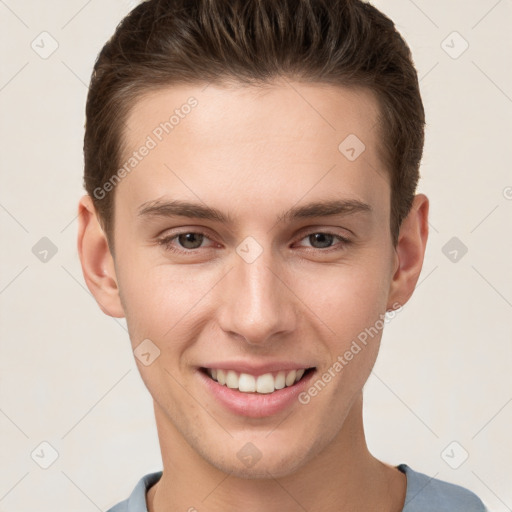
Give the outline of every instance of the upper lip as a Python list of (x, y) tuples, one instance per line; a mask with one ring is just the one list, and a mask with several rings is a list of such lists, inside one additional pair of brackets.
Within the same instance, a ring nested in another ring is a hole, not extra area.
[(206, 364), (201, 368), (232, 370), (238, 373), (244, 373), (256, 376), (279, 371), (287, 371), (312, 368), (314, 365), (304, 363), (288, 361), (284, 361), (263, 362), (259, 363), (244, 361), (220, 361)]

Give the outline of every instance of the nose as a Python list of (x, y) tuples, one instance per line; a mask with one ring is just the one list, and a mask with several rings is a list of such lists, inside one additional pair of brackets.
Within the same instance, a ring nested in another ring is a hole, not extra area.
[(297, 299), (286, 280), (281, 263), (272, 256), (270, 249), (266, 249), (255, 261), (249, 262), (245, 260), (237, 254), (234, 255), (234, 267), (222, 281), (222, 285), (219, 290), (220, 295), (219, 300), (221, 305), (218, 310), (218, 318), (221, 329), (232, 336), (240, 337), (251, 345), (265, 345), (285, 336), (295, 330), (297, 322)]

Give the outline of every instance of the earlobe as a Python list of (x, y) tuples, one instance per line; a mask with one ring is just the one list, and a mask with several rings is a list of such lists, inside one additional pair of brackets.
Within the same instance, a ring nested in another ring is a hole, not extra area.
[(101, 226), (91, 198), (88, 194), (80, 199), (78, 210), (78, 219), (79, 223), (77, 243), (78, 251), (84, 277), (86, 284), (104, 313), (110, 316), (119, 318), (125, 316), (121, 303), (113, 259), (108, 244), (107, 239)]
[(422, 268), (428, 235), (428, 220), (429, 202), (427, 197), (423, 194), (417, 194), (414, 198), (413, 204), (408, 215), (403, 221), (400, 230), (399, 237), (396, 249), (396, 264), (395, 269), (390, 287), (390, 291), (388, 299), (388, 309), (397, 309), (391, 305), (399, 303), (402, 306), (408, 301), (413, 292), (421, 272)]

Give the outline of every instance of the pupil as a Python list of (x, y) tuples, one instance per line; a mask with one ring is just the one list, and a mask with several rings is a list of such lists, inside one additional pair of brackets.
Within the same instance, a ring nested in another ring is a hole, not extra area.
[(319, 247), (314, 245), (316, 244), (314, 243), (319, 242), (320, 243), (320, 247), (328, 247), (331, 245), (332, 241), (333, 235), (328, 234), (324, 233), (316, 233), (309, 236), (309, 240), (311, 244), (315, 247)]
[[(180, 243), (184, 248), (191, 249), (195, 249), (200, 247), (202, 243), (203, 239), (203, 235), (199, 233), (187, 233), (181, 234), (178, 238)], [(196, 239), (194, 242), (194, 237)], [(187, 244), (193, 245), (191, 246)]]

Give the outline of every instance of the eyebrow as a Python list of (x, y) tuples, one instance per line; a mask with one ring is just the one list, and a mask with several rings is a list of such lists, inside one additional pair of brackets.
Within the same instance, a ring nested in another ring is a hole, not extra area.
[[(226, 224), (234, 224), (234, 219), (228, 214), (226, 214), (219, 210), (202, 204), (189, 201), (177, 200), (168, 201), (156, 200), (143, 203), (138, 210), (138, 216), (143, 218), (164, 217), (182, 217), (203, 219), (220, 222)], [(341, 199), (337, 200), (328, 200), (312, 202), (301, 206), (295, 206), (277, 216), (277, 222), (283, 222), (309, 218), (335, 216), (336, 215), (347, 215), (357, 213), (369, 213), (373, 211), (372, 207), (368, 204), (356, 199)]]

